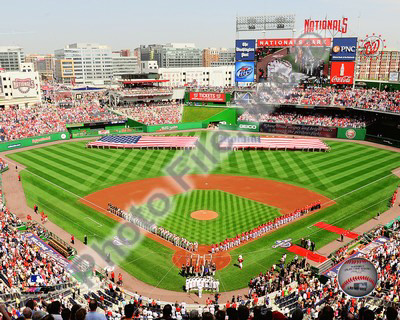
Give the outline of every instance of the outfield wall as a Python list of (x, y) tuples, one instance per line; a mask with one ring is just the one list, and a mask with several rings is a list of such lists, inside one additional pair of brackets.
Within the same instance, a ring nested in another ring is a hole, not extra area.
[(137, 130), (143, 130), (140, 128), (128, 128), (123, 126), (121, 127), (109, 126), (108, 128), (106, 125), (105, 129), (92, 129), (86, 128), (74, 129), (70, 130), (72, 138), (93, 137), (105, 135), (124, 134), (128, 134), (138, 132), (143, 132)]
[(271, 123), (264, 123), (241, 121), (237, 121), (237, 116), (236, 109), (227, 109), (217, 114), (202, 122), (192, 122), (146, 126), (135, 121), (131, 123), (137, 127), (113, 126), (107, 126), (103, 129), (78, 128), (76, 129), (70, 128), (68, 132), (64, 132), (56, 133), (0, 143), (0, 152), (20, 148), (61, 140), (67, 140), (76, 138), (93, 137), (105, 135), (126, 134), (131, 134), (145, 132), (151, 133), (157, 132), (200, 129), (207, 128), (210, 123), (215, 122), (220, 122), (219, 129), (224, 130), (231, 130), (249, 132), (258, 132), (273, 133), (285, 135), (297, 135), (354, 140), (365, 140), (366, 134), (366, 129), (339, 128), (301, 125), (294, 125)]
[(231, 130), (251, 132), (261, 132), (286, 135), (297, 135), (330, 138), (335, 138), (351, 140), (365, 140), (366, 134), (366, 129), (362, 128), (358, 129), (354, 128), (346, 128), (328, 127), (305, 125), (297, 125), (274, 123), (270, 123), (262, 122), (264, 123), (242, 121), (238, 121), (237, 124), (230, 124), (224, 123), (219, 125), (220, 130)]
[(150, 133), (151, 132), (164, 131), (185, 130), (196, 129), (200, 129), (205, 127), (204, 122), (188, 122), (186, 123), (166, 124), (158, 125), (146, 126), (145, 131)]
[(258, 122), (254, 122), (238, 121), (238, 123), (236, 124), (220, 124), (219, 127), (220, 130), (234, 130), (238, 131), (255, 132), (259, 132), (259, 124)]
[(5, 151), (36, 145), (55, 141), (62, 140), (69, 140), (70, 136), (69, 132), (58, 132), (60, 133), (56, 133), (45, 135), (37, 136), (19, 140), (15, 140), (3, 143), (0, 144), (0, 152)]

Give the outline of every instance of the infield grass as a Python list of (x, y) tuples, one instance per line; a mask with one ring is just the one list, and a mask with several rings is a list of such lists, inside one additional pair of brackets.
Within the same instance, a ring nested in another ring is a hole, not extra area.
[[(172, 196), (170, 201), (173, 205), (168, 214), (160, 216), (151, 213), (145, 204), (140, 211), (145, 218), (170, 231), (193, 242), (210, 245), (222, 242), (227, 238), (232, 238), (243, 232), (254, 228), (276, 217), (280, 216), (279, 209), (245, 198), (229, 193), (217, 190), (193, 190), (188, 192)], [(191, 218), (191, 213), (198, 210), (210, 210), (219, 213), (216, 219), (202, 221)], [(159, 201), (151, 206), (161, 212), (163, 207), (163, 202)]]
[[(247, 244), (231, 252), (232, 256), (232, 264), (216, 274), (221, 282), (221, 291), (227, 291), (246, 287), (249, 279), (266, 270), (277, 261), (285, 250), (271, 248), (275, 241), (290, 238), (295, 242), (302, 237), (310, 237), (316, 244), (316, 249), (336, 239), (338, 235), (311, 226), (316, 222), (323, 221), (351, 230), (374, 217), (378, 211), (386, 211), (389, 200), (400, 180), (390, 172), (400, 166), (400, 157), (398, 153), (350, 142), (327, 141), (332, 151), (328, 153), (266, 151), (248, 152), (235, 152), (224, 155), (215, 155), (221, 161), (212, 167), (211, 173), (219, 174), (249, 176), (276, 180), (311, 189), (335, 200), (336, 204), (290, 225), (256, 241)], [(157, 177), (164, 174), (162, 169), (178, 155), (188, 156), (182, 151), (144, 150), (107, 150), (85, 149), (85, 140), (72, 142), (19, 152), (9, 156), (14, 160), (28, 167), (20, 174), (29, 206), (36, 204), (48, 214), (49, 219), (82, 240), (85, 233), (89, 236), (89, 243), (95, 239), (99, 241), (115, 236), (116, 222), (96, 211), (80, 203), (77, 199), (98, 190), (128, 181)], [(157, 287), (181, 291), (184, 281), (171, 261), (173, 251), (149, 239), (145, 239), (119, 262), (122, 267), (139, 279)], [(205, 145), (210, 146), (211, 133), (203, 132), (184, 133), (198, 136)], [(244, 256), (245, 261), (243, 270), (239, 270), (234, 265), (239, 254)], [(190, 173), (204, 173), (192, 164), (193, 169)], [(174, 221), (170, 220), (168, 224), (172, 229)], [(205, 155), (197, 154), (202, 159), (206, 159)], [(175, 221), (178, 226), (183, 221)], [(190, 158), (185, 163), (190, 164)], [(293, 255), (288, 253), (289, 259)]]

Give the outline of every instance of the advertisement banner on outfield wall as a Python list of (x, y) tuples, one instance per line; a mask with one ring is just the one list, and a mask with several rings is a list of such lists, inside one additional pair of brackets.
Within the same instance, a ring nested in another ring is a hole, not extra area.
[(242, 131), (259, 132), (259, 124), (258, 122), (254, 122), (238, 121), (237, 126), (238, 130)]
[(333, 40), (333, 44), (331, 56), (331, 61), (355, 61), (356, 57), (357, 49), (357, 37), (353, 37), (349, 38), (334, 38)]
[(226, 102), (226, 96), (224, 93), (210, 92), (190, 92), (189, 99), (189, 101), (209, 102)]
[(57, 133), (46, 135), (40, 136), (24, 139), (11, 141), (3, 143), (0, 144), (0, 152), (2, 151), (6, 151), (21, 148), (45, 143), (54, 141), (63, 140), (69, 140), (70, 136), (68, 132), (59, 132), (61, 133)]
[(366, 129), (364, 128), (357, 129), (355, 128), (338, 128), (338, 131), (337, 138), (343, 139), (354, 140), (365, 140), (366, 134)]
[(182, 130), (197, 129), (203, 128), (203, 122), (188, 122), (186, 123), (169, 124), (157, 125), (147, 126), (146, 131), (147, 132), (168, 131)]
[(296, 135), (312, 136), (316, 137), (337, 138), (337, 128), (333, 127), (327, 127), (304, 125), (296, 125), (276, 123), (267, 123), (263, 122), (265, 123), (260, 123), (260, 132), (281, 134)]
[(242, 40), (236, 40), (236, 46), (235, 50), (236, 54), (236, 61), (254, 61), (255, 59), (255, 55), (256, 41), (255, 39), (251, 40), (244, 40), (240, 39)]
[(218, 127), (219, 130), (231, 130), (236, 131), (255, 132), (259, 132), (259, 123), (255, 122), (243, 122), (236, 124), (232, 124), (220, 123)]

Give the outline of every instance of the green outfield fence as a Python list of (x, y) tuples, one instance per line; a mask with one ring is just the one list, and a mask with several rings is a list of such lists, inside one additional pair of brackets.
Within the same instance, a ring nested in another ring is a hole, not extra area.
[(198, 129), (206, 127), (204, 123), (205, 122), (188, 122), (186, 123), (167, 124), (159, 125), (154, 125), (148, 126), (146, 127), (145, 132), (151, 132), (164, 131), (185, 130), (194, 129)]
[(103, 128), (92, 129), (88, 128), (72, 129), (70, 131), (72, 138), (93, 137), (106, 135), (123, 134), (129, 134), (133, 133), (142, 132), (143, 128), (139, 127), (133, 128), (128, 128), (124, 126), (118, 127), (120, 126), (106, 126), (103, 130)]
[[(70, 131), (49, 134), (18, 140), (0, 143), (0, 152), (41, 144), (54, 141), (74, 139), (74, 138), (93, 137), (106, 135), (125, 134), (129, 134), (145, 132), (151, 133), (156, 132), (183, 130), (187, 130), (207, 128), (210, 123), (219, 123), (220, 130), (230, 130), (252, 132), (261, 132), (261, 124), (257, 122), (237, 121), (238, 110), (235, 108), (229, 108), (203, 121), (172, 124), (152, 125), (148, 126), (128, 118), (127, 124), (128, 128), (124, 125), (110, 126), (105, 126), (105, 128), (76, 128), (72, 127), (68, 129)], [(336, 138), (351, 140), (365, 140), (366, 136), (366, 129), (338, 128)]]
[(365, 140), (366, 136), (366, 129), (364, 128), (357, 129), (347, 128), (338, 128), (337, 137), (338, 138), (342, 139), (355, 140)]
[(29, 138), (18, 140), (11, 141), (3, 143), (0, 144), (0, 152), (31, 146), (60, 140), (69, 140), (70, 136), (69, 132), (60, 132), (58, 133), (54, 133), (46, 135), (37, 136)]
[[(332, 132), (333, 136), (324, 136), (327, 137), (335, 137), (340, 139), (353, 140), (365, 140), (366, 136), (366, 128), (335, 128)], [(231, 130), (253, 132), (264, 132), (260, 128), (260, 123), (254, 122), (239, 121), (235, 124), (223, 123), (219, 125), (219, 129), (224, 130)], [(301, 128), (309, 128), (310, 126), (297, 125), (295, 126), (299, 128), (295, 131), (291, 130), (286, 132), (284, 127), (287, 127), (291, 129), (295, 127), (292, 125), (278, 124), (280, 128), (267, 133), (297, 134), (306, 135), (311, 130), (301, 130)], [(312, 126), (314, 130), (315, 129), (323, 129), (327, 127)], [(275, 123), (267, 123), (271, 126), (276, 125)], [(322, 131), (320, 136), (323, 136)], [(312, 133), (308, 135), (313, 136)], [(316, 132), (315, 130), (312, 132)]]
[(219, 125), (219, 129), (224, 130), (233, 130), (240, 131), (255, 132), (259, 132), (259, 124), (258, 122), (254, 122), (238, 121), (237, 124), (221, 124)]

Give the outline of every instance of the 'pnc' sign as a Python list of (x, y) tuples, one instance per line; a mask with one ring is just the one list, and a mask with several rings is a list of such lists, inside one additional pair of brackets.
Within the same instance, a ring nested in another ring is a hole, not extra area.
[(357, 52), (357, 39), (358, 38), (355, 37), (351, 38), (334, 38), (333, 41), (331, 60), (332, 61), (355, 61)]

